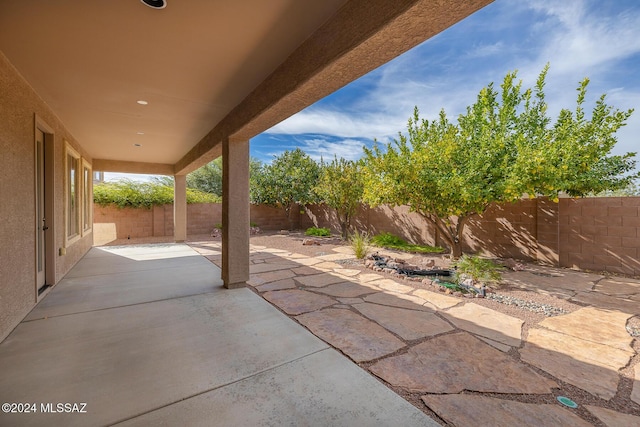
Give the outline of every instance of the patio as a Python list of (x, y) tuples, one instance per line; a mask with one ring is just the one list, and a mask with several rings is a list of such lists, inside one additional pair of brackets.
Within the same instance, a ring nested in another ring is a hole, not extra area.
[[(186, 244), (158, 244), (123, 247), (93, 248), (0, 345), (0, 401), (36, 404), (36, 413), (0, 413), (0, 425), (25, 426), (54, 425), (284, 425), (379, 425), (434, 426), (435, 422), (337, 351), (280, 312), (249, 289), (224, 290), (218, 268)], [(43, 409), (56, 410), (58, 403), (77, 403), (86, 413), (43, 413)]]

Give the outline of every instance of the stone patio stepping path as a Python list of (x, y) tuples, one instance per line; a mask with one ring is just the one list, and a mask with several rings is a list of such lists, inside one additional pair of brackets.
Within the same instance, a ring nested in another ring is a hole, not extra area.
[(417, 296), (423, 299), (429, 303), (442, 310), (461, 304), (461, 301), (457, 298), (445, 295), (441, 293), (418, 289), (413, 292), (413, 295)]
[(331, 273), (323, 273), (319, 274), (304, 276), (299, 276), (295, 278), (295, 281), (299, 283), (301, 286), (312, 287), (322, 287), (341, 282), (345, 281), (344, 278)]
[(627, 414), (624, 414), (605, 408), (588, 405), (585, 407), (608, 427), (636, 427), (640, 426), (640, 417)]
[(334, 300), (328, 297), (302, 290), (294, 289), (288, 290), (270, 291), (263, 294), (263, 297), (283, 310), (288, 314), (293, 315), (297, 315), (308, 312), (321, 309), (329, 306), (335, 304)]
[(474, 303), (467, 303), (460, 306), (451, 308), (442, 314), (457, 327), (472, 333), (509, 346), (519, 347), (521, 343), (521, 333), (523, 321), (516, 318), (479, 305)]
[(346, 298), (350, 298), (357, 297), (375, 292), (376, 290), (366, 286), (357, 283), (349, 282), (340, 283), (331, 285), (321, 288), (317, 288), (316, 291), (325, 294), (337, 297)]
[(374, 360), (394, 352), (404, 347), (404, 343), (379, 325), (367, 319), (348, 310), (330, 308), (297, 316), (298, 321), (309, 329), (315, 335), (341, 350), (355, 361), (360, 362)]
[(369, 370), (391, 384), (414, 392), (429, 393), (459, 393), (465, 390), (499, 393), (538, 394), (550, 393), (552, 387), (558, 386), (555, 382), (541, 376), (530, 368), (497, 350), (464, 331), (434, 338), (409, 349), (407, 353), (383, 359), (372, 366)]
[(640, 365), (636, 365), (634, 368), (635, 372), (635, 378), (633, 383), (633, 387), (631, 395), (631, 400), (639, 404), (640, 404)]
[(353, 307), (365, 316), (406, 340), (412, 340), (440, 334), (450, 331), (454, 329), (451, 325), (437, 316), (432, 312), (418, 311), (369, 303), (364, 303), (360, 304), (354, 304)]
[(574, 427), (591, 427), (591, 424), (558, 405), (546, 404), (532, 404), (475, 395), (462, 395), (430, 395), (422, 398), (426, 405), (446, 421), (456, 426), (481, 426), (504, 427), (524, 426), (549, 427), (569, 426)]
[[(508, 395), (545, 395), (547, 400), (553, 398), (552, 389), (560, 387), (555, 381), (530, 368), (527, 363), (599, 397), (610, 400), (616, 394), (620, 376), (619, 372), (635, 354), (631, 344), (633, 339), (625, 328), (628, 318), (640, 314), (640, 280), (613, 278), (587, 273), (533, 266), (524, 271), (504, 273), (506, 278), (520, 288), (592, 305), (565, 315), (546, 318), (530, 328), (523, 346), (522, 331), (523, 321), (467, 300), (415, 287), (384, 275), (349, 268), (332, 261), (349, 258), (351, 248), (336, 248), (335, 252), (313, 257), (290, 252), (261, 248), (251, 256), (251, 285), (268, 300), (296, 319), (318, 337), (340, 350), (356, 362), (375, 362), (367, 369), (394, 387), (422, 395), (423, 402), (450, 425), (529, 426), (591, 425), (570, 409), (557, 404), (524, 403)], [(592, 415), (609, 427), (640, 425), (639, 417), (596, 406), (586, 406)], [(630, 399), (640, 405), (640, 364), (634, 368), (635, 377)], [(505, 393), (503, 398), (469, 393)], [(520, 360), (509, 351), (519, 347)]]
[(364, 300), (371, 303), (414, 310), (429, 311), (434, 311), (436, 307), (433, 306), (423, 299), (414, 295), (403, 294), (388, 292), (380, 292), (365, 297)]
[(605, 399), (610, 399), (616, 394), (619, 381), (618, 371), (626, 365), (635, 353), (631, 347), (631, 338), (625, 329), (626, 320), (632, 315), (617, 312), (588, 307), (569, 314), (543, 320), (538, 327), (530, 329), (525, 347), (519, 352), (523, 360), (534, 365), (567, 382)]

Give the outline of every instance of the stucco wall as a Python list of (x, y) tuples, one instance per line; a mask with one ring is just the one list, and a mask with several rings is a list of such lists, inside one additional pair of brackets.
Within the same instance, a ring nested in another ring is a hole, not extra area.
[[(150, 209), (140, 208), (119, 208), (115, 206), (102, 206), (94, 204), (94, 225), (96, 229), (94, 244), (99, 245), (118, 239), (167, 236), (173, 236), (173, 205), (156, 206)], [(215, 225), (222, 222), (222, 211), (221, 204), (212, 203), (208, 204), (187, 204), (187, 235), (195, 235), (210, 234)], [(289, 222), (283, 210), (268, 206), (260, 205), (252, 205), (250, 211), (251, 221), (256, 223), (262, 230), (280, 230), (289, 228)], [(300, 217), (299, 210), (294, 209), (292, 213), (293, 228), (298, 228), (300, 224)]]
[[(463, 250), (468, 253), (476, 253), (499, 257), (510, 257), (566, 267), (636, 275), (640, 275), (640, 197), (607, 198), (561, 199), (556, 203), (544, 198), (534, 199), (524, 199), (514, 204), (492, 205), (483, 215), (472, 218), (468, 223), (463, 238)], [(414, 243), (437, 244), (443, 245), (433, 226), (416, 214), (408, 211), (407, 206), (392, 208), (387, 207), (361, 208), (353, 223), (359, 229), (371, 233), (390, 232)], [(331, 228), (335, 232), (339, 232), (339, 226), (334, 213), (324, 205), (314, 205), (307, 208), (308, 214), (301, 222), (301, 227), (305, 228), (313, 225)]]
[[(0, 341), (10, 332), (36, 304), (35, 265), (35, 181), (34, 177), (35, 149), (35, 115), (53, 130), (54, 182), (46, 182), (47, 190), (54, 193), (54, 223), (49, 223), (48, 238), (53, 238), (56, 249), (64, 246), (64, 140), (68, 141), (78, 152), (90, 162), (91, 160), (51, 110), (37, 95), (0, 51), (0, 217), (2, 221), (0, 228), (0, 321)], [(48, 278), (49, 282), (57, 283), (86, 252), (90, 247), (92, 239), (90, 233), (69, 247), (65, 256), (57, 256), (55, 260), (55, 278)]]

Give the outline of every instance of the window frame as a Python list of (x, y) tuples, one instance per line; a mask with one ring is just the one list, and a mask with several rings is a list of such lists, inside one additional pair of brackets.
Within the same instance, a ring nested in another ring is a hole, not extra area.
[[(82, 212), (82, 200), (81, 175), (82, 164), (80, 154), (65, 140), (65, 189), (64, 193), (65, 207), (65, 247), (82, 238), (81, 216)], [(71, 228), (75, 222), (75, 228)]]
[(81, 163), (82, 176), (80, 180), (81, 182), (82, 207), (81, 220), (81, 235), (84, 236), (92, 232), (93, 220), (93, 210), (92, 205), (93, 197), (92, 193), (93, 187), (93, 174), (92, 165), (84, 158), (82, 158)]

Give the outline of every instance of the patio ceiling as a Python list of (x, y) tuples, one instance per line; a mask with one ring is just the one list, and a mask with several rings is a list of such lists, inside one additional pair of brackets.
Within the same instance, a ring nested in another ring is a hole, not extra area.
[[(221, 154), (220, 143), (224, 138), (250, 138), (483, 7), (492, 0), (455, 1), (317, 0), (169, 0), (166, 8), (157, 11), (136, 0), (103, 2), (80, 0), (0, 0), (0, 49), (56, 114), (92, 158), (96, 169), (130, 172), (163, 172), (187, 173)], [(136, 101), (146, 101), (149, 105), (139, 105)]]

